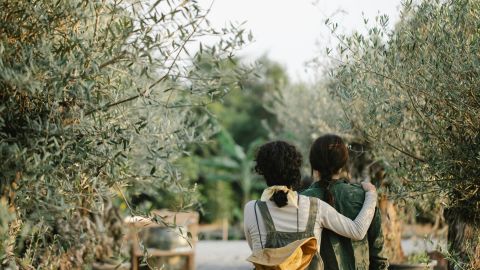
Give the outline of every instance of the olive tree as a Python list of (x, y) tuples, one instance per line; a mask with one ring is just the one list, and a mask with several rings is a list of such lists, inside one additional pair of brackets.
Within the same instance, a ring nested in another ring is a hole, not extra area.
[(341, 132), (341, 134), (348, 137), (348, 131), (343, 121), (343, 112), (340, 105), (328, 94), (325, 82), (320, 80), (318, 83), (310, 85), (308, 84), (298, 84), (286, 85), (280, 88), (278, 92), (272, 94), (271, 97), (273, 101), (270, 110), (275, 113), (278, 120), (281, 124), (284, 131), (290, 136), (294, 137), (297, 143), (308, 148), (311, 143), (319, 136), (324, 133)]
[[(244, 31), (238, 26), (232, 25), (220, 30), (212, 29), (206, 17), (208, 10), (202, 10), (195, 1), (162, 0), (156, 1), (129, 1), (123, 0), (85, 1), (55, 0), (33, 1), (0, 1), (0, 213), (0, 260), (1, 268), (7, 267), (27, 269), (67, 269), (90, 265), (116, 255), (122, 235), (121, 217), (113, 198), (121, 197), (132, 214), (137, 212), (128, 202), (128, 189), (147, 185), (166, 189), (183, 188), (181, 176), (172, 163), (182, 155), (186, 144), (204, 140), (211, 129), (200, 108), (226, 94), (249, 71), (240, 67), (223, 71), (222, 65), (244, 42)], [(212, 60), (208, 75), (192, 59), (207, 54)], [(202, 43), (202, 37), (209, 37), (208, 43)]]
[[(340, 103), (353, 128), (374, 145), (375, 152), (393, 166), (394, 172), (402, 181), (401, 193), (416, 200), (435, 197), (445, 205), (445, 217), (449, 226), (448, 237), (451, 256), (451, 266), (460, 269), (478, 269), (480, 265), (480, 133), (480, 93), (478, 89), (480, 74), (479, 50), (480, 46), (480, 1), (461, 0), (457, 1), (423, 1), (415, 5), (410, 1), (404, 2), (400, 20), (391, 32), (387, 30), (388, 20), (387, 16), (379, 16), (373, 26), (367, 27), (368, 34), (338, 35), (339, 44), (336, 53), (331, 52), (336, 62), (331, 74), (330, 90)], [(336, 24), (327, 21), (335, 34)]]
[[(398, 262), (404, 259), (401, 243), (401, 230), (402, 220), (398, 212), (398, 201), (392, 200), (391, 195), (395, 189), (391, 184), (395, 183), (396, 177), (386, 176), (386, 171), (390, 168), (378, 157), (373, 155), (371, 146), (362, 138), (362, 134), (351, 128), (352, 124), (347, 121), (340, 103), (328, 93), (328, 77), (320, 76), (315, 84), (305, 84), (287, 85), (279, 90), (277, 94), (272, 97), (273, 105), (270, 109), (275, 113), (285, 135), (287, 137), (297, 144), (307, 157), (311, 145), (316, 138), (327, 133), (334, 133), (342, 136), (349, 146), (349, 161), (347, 167), (351, 182), (359, 182), (369, 178), (380, 188), (379, 210), (382, 215), (382, 229), (384, 237), (384, 253), (391, 262)], [(305, 173), (310, 173), (310, 169), (306, 163)], [(325, 61), (321, 65), (325, 65)]]

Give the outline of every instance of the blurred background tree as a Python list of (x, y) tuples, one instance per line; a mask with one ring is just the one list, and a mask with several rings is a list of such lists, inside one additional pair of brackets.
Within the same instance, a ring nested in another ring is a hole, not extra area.
[(218, 123), (226, 129), (232, 136), (234, 141), (242, 147), (246, 148), (255, 140), (268, 138), (270, 129), (275, 129), (278, 127), (275, 114), (266, 109), (272, 101), (267, 97), (288, 85), (289, 81), (287, 74), (283, 67), (264, 56), (257, 60), (256, 76), (242, 81), (243, 91), (232, 91), (224, 99), (222, 103), (216, 103), (209, 106), (210, 111), (216, 116)]
[[(349, 174), (350, 182), (355, 183), (369, 179), (379, 188), (380, 193), (379, 208), (382, 214), (382, 226), (385, 242), (385, 253), (391, 262), (399, 262), (405, 260), (401, 245), (402, 221), (397, 203), (389, 198), (391, 182), (393, 181), (390, 176), (386, 178), (386, 171), (389, 167), (384, 165), (382, 160), (374, 156), (370, 146), (357, 131), (350, 128), (350, 124), (345, 119), (341, 104), (328, 93), (328, 77), (319, 77), (316, 83), (310, 84), (301, 83), (297, 84), (292, 84), (271, 96), (273, 103), (270, 111), (274, 112), (281, 127), (280, 135), (296, 143), (306, 159), (304, 163), (304, 174), (308, 176), (311, 172), (308, 160), (310, 146), (317, 137), (329, 133), (340, 134), (349, 146), (349, 160), (346, 170)], [(311, 179), (305, 177), (303, 186), (308, 188)]]
[[(243, 219), (243, 207), (245, 203), (253, 198), (257, 198), (265, 186), (264, 182), (254, 173), (254, 155), (257, 147), (279, 129), (279, 125), (274, 114), (266, 109), (271, 102), (270, 95), (278, 91), (288, 84), (288, 78), (283, 67), (263, 56), (256, 62), (255, 76), (251, 76), (239, 82), (240, 88), (233, 90), (223, 97), (221, 102), (212, 103), (207, 107), (213, 118), (211, 120), (217, 132), (207, 144), (196, 144), (191, 146), (192, 153), (191, 162), (198, 164), (196, 174), (203, 203), (201, 206), (202, 222), (213, 222), (226, 218), (234, 225), (231, 234), (233, 238), (243, 237), (243, 228), (241, 227)], [(238, 60), (228, 61), (232, 69), (236, 68)]]
[[(261, 143), (266, 141), (281, 128), (277, 122), (275, 114), (267, 109), (273, 101), (269, 97), (288, 84), (288, 78), (283, 67), (265, 57), (261, 57), (255, 64), (255, 76), (249, 76), (235, 82), (236, 87), (219, 97), (219, 102), (214, 102), (193, 111), (199, 114), (194, 118), (206, 120), (196, 126), (209, 126), (211, 136), (204, 142), (193, 141), (184, 149), (191, 153), (177, 160), (176, 164), (184, 182), (196, 185), (196, 189), (187, 196), (178, 196), (186, 192), (182, 188), (168, 189), (162, 186), (157, 186), (157, 190), (148, 185), (130, 190), (134, 198), (133, 203), (146, 209), (193, 207), (201, 213), (201, 222), (205, 224), (227, 222), (232, 225), (229, 236), (236, 239), (243, 238), (243, 205), (252, 198), (257, 198), (265, 186), (264, 182), (253, 172), (255, 150)], [(213, 79), (225, 78), (226, 74), (236, 74), (242, 67), (240, 59), (232, 58), (216, 61), (209, 56), (199, 53), (192, 64), (198, 68), (198, 73), (193, 80), (197, 82), (206, 83)], [(214, 72), (218, 69), (222, 70), (223, 75)], [(203, 118), (206, 110), (209, 117)]]

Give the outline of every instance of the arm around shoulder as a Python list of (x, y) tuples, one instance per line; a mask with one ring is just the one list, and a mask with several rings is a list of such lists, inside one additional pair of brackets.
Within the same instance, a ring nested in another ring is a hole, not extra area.
[(343, 236), (356, 240), (360, 240), (364, 238), (371, 223), (375, 210), (377, 195), (375, 191), (368, 191), (366, 194), (363, 206), (360, 212), (354, 220), (348, 218), (339, 213), (331, 206), (323, 201), (319, 201), (320, 206), (319, 209), (319, 216), (322, 226), (327, 228)]

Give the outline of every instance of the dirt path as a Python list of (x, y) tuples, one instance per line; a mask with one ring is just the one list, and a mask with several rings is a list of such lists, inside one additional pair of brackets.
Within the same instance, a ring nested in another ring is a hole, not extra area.
[[(250, 250), (246, 241), (201, 241), (197, 243), (196, 250), (196, 270), (250, 270), (254, 268), (245, 260), (250, 254)], [(444, 241), (440, 241), (434, 240), (430, 242), (420, 238), (413, 237), (409, 239), (402, 240), (402, 246), (406, 254), (409, 254), (413, 252), (425, 250), (429, 251), (434, 249), (439, 243), (441, 247), (445, 245)]]
[(197, 243), (196, 250), (196, 270), (250, 270), (254, 268), (245, 260), (250, 254), (250, 250), (246, 241), (201, 241)]

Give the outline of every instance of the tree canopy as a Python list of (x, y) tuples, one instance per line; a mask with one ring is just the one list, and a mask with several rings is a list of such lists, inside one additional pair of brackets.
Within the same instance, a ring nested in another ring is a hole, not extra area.
[(417, 4), (407, 0), (404, 4), (400, 21), (391, 32), (387, 30), (388, 20), (387, 16), (378, 16), (374, 26), (367, 26), (368, 34), (338, 35), (339, 42), (337, 53), (332, 53), (336, 66), (332, 71), (332, 78), (329, 85), (331, 92), (340, 103), (352, 128), (374, 146), (377, 155), (393, 168), (392, 172), (402, 180), (402, 192), (408, 197), (417, 198), (431, 194), (444, 203), (451, 230), (449, 234), (456, 254), (462, 257), (457, 266), (478, 268), (479, 233), (465, 235), (465, 243), (455, 241), (455, 230), (461, 230), (458, 224), (470, 224), (471, 228), (477, 228), (480, 220), (480, 123), (480, 93), (478, 89), (480, 70), (479, 60), (480, 38), (480, 2), (463, 0), (459, 1), (423, 1)]
[[(119, 241), (122, 236), (118, 207), (111, 199), (120, 196), (130, 208), (125, 190), (144, 185), (157, 186), (167, 189), (182, 188), (181, 178), (173, 163), (182, 156), (187, 143), (206, 140), (212, 128), (206, 120), (206, 113), (198, 114), (198, 109), (215, 100), (234, 88), (247, 71), (239, 66), (226, 74), (219, 63), (233, 57), (233, 53), (245, 43), (243, 30), (234, 24), (221, 30), (212, 29), (206, 17), (208, 10), (202, 10), (195, 1), (178, 1), (174, 0), (137, 2), (119, 0), (109, 1), (2, 1), (0, 5), (0, 177), (1, 212), (1, 236), (0, 260), (3, 266), (19, 266), (23, 268), (73, 268), (103, 260), (118, 253)], [(194, 64), (195, 52), (211, 57), (213, 65), (208, 73), (216, 79), (198, 80), (202, 75), (202, 68)], [(205, 36), (210, 36), (208, 44), (200, 42)]]

